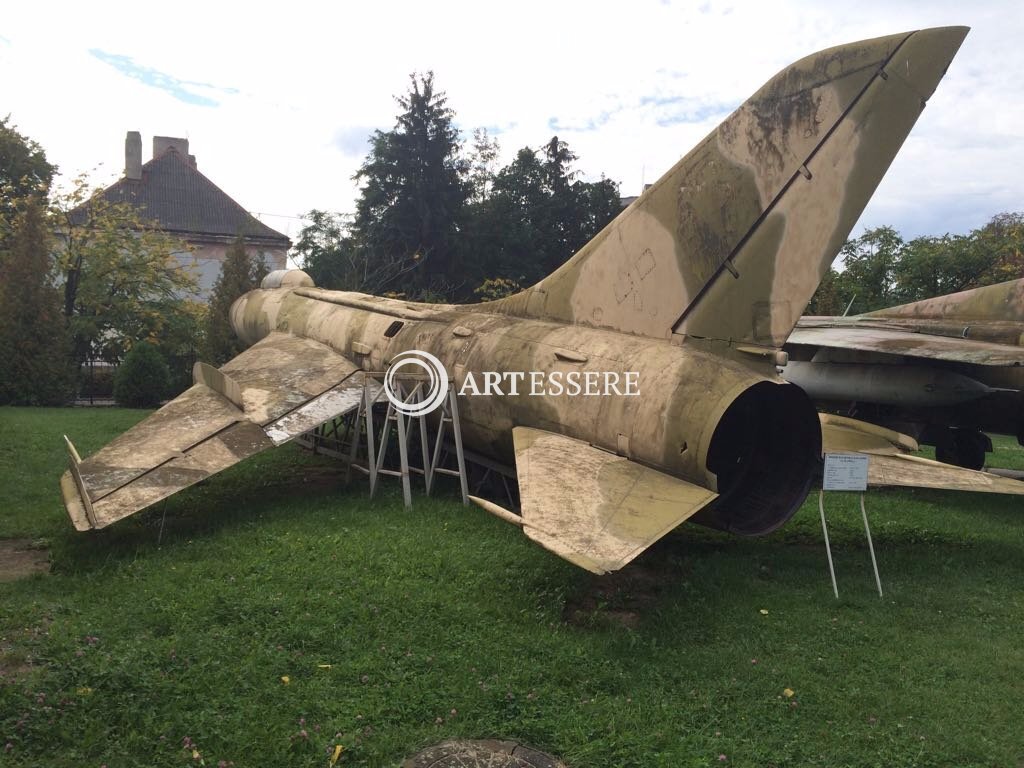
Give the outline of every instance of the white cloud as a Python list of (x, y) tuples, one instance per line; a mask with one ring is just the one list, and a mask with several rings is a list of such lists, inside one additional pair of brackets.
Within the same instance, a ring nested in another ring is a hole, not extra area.
[[(351, 179), (366, 148), (358, 133), (392, 125), (397, 108), (392, 95), (406, 91), (409, 72), (433, 69), (463, 127), (497, 126), (505, 163), (524, 145), (541, 146), (556, 129), (580, 157), (580, 167), (594, 177), (602, 172), (622, 184), (623, 195), (637, 193), (643, 180), (652, 181), (713, 127), (725, 109), (742, 101), (779, 68), (820, 48), (866, 37), (943, 24), (969, 24), (974, 29), (866, 212), (861, 224), (891, 223), (913, 235), (974, 227), (1001, 210), (1024, 208), (1024, 147), (1020, 126), (1024, 124), (1024, 45), (1024, 11), (1020, 3), (886, 2), (867, 0), (848, 5), (810, 2), (658, 3), (549, 2), (321, 4), (302, 2), (235, 5), (184, 1), (169, 5), (111, 4), (16, 4), (6, 10), (0, 57), (0, 101), (23, 132), (39, 141), (65, 173), (104, 166), (96, 181), (109, 182), (122, 171), (124, 133), (141, 130), (145, 148), (153, 134), (188, 136), (200, 170), (251, 211), (294, 216), (313, 207), (351, 211), (357, 190)], [(174, 82), (214, 84), (216, 107), (184, 103), (171, 94), (125, 75), (88, 53), (93, 48), (130, 59), (139, 68), (165, 74)], [(298, 219), (265, 219), (294, 237)]]

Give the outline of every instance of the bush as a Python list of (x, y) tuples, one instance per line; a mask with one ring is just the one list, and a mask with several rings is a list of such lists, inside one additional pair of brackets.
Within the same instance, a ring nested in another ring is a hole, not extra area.
[(156, 347), (144, 341), (133, 346), (118, 369), (115, 375), (113, 393), (118, 404), (127, 407), (153, 407), (163, 399), (168, 391), (170, 376), (166, 362)]

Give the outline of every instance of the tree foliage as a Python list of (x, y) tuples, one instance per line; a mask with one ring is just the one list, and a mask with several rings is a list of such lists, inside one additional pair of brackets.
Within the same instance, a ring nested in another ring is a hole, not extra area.
[(121, 406), (134, 408), (155, 407), (169, 392), (170, 374), (167, 364), (157, 347), (149, 342), (141, 342), (133, 345), (118, 368), (115, 375), (113, 392), (116, 402)]
[(410, 93), (396, 100), (403, 109), (392, 131), (376, 131), (370, 141), (371, 149), (355, 178), (363, 183), (353, 219), (319, 210), (309, 212), (310, 224), (302, 230), (293, 255), (319, 286), (376, 293), (390, 293), (424, 301), (453, 301), (501, 295), (511, 286), (529, 284), (558, 267), (621, 210), (616, 184), (606, 179), (585, 183), (573, 167), (576, 157), (565, 143), (554, 136), (540, 151), (525, 147), (507, 167), (497, 170), (500, 145), (485, 129), (475, 129), (468, 149), (462, 145), (444, 94), (436, 90), (432, 73), (422, 77), (412, 76)]
[(1002, 213), (993, 217), (987, 224), (968, 233), (919, 237), (906, 242), (892, 227), (881, 227), (865, 231), (860, 237), (849, 240), (840, 252), (840, 269), (832, 269), (821, 283), (808, 308), (808, 313), (826, 315), (842, 314), (848, 304), (853, 314), (866, 312), (1018, 278), (1024, 276), (1024, 213)]
[(505, 278), (498, 277), (485, 279), (478, 287), (474, 289), (474, 297), (479, 301), (483, 302), (496, 300), (510, 296), (520, 291), (522, 288), (516, 281)]
[(202, 356), (206, 362), (219, 366), (243, 351), (244, 347), (233, 331), (229, 315), (231, 306), (238, 297), (257, 287), (268, 271), (263, 261), (251, 258), (247, 252), (243, 238), (239, 236), (227, 250), (222, 268), (211, 295), (205, 322), (205, 336)]
[(352, 233), (358, 245), (365, 250), (378, 289), (394, 289), (401, 279), (401, 290), (414, 295), (425, 290), (444, 291), (461, 282), (458, 272), (457, 237), (465, 204), (471, 190), (466, 178), (469, 163), (462, 156), (458, 131), (454, 125), (454, 112), (447, 105), (445, 93), (435, 90), (432, 71), (420, 76), (412, 74), (410, 93), (396, 99), (403, 110), (396, 118), (396, 127), (390, 131), (375, 131), (370, 140), (370, 152), (354, 178), (363, 184), (352, 226)]
[(491, 136), (486, 128), (476, 128), (473, 132), (470, 153), (468, 159), (468, 178), (471, 191), (469, 199), (471, 203), (478, 204), (482, 203), (488, 199), (494, 182), (500, 151), (500, 146), (496, 138)]
[(302, 229), (292, 252), (296, 261), (311, 277), (318, 286), (336, 289), (353, 290), (369, 290), (369, 265), (364, 250), (359, 248), (354, 239), (349, 233), (351, 217), (314, 208), (305, 215), (311, 222)]
[(70, 192), (55, 197), (53, 211), (61, 242), (55, 254), (63, 291), (63, 311), (68, 320), (76, 354), (82, 359), (92, 356), (118, 360), (134, 340), (155, 339), (162, 335), (170, 318), (181, 309), (183, 297), (196, 292), (195, 277), (183, 267), (174, 254), (189, 251), (187, 244), (168, 235), (142, 217), (140, 212), (128, 204), (108, 201), (100, 191), (91, 191), (84, 177), (79, 177)]
[(37, 142), (21, 134), (11, 122), (10, 115), (0, 119), (0, 218), (11, 223), (18, 212), (18, 202), (30, 199), (44, 201), (49, 191), (56, 168), (47, 161), (44, 150)]
[(50, 239), (44, 205), (33, 194), (13, 215), (9, 236), (0, 250), (0, 379), (0, 404), (31, 405), (60, 405), (66, 403), (73, 391), (74, 377), (69, 344), (58, 291), (53, 282), (49, 247)]
[(175, 397), (193, 384), (192, 368), (205, 344), (206, 319), (208, 314), (208, 306), (203, 302), (186, 298), (174, 306), (174, 311), (165, 317), (165, 322), (158, 337), (151, 339), (158, 347), (168, 365), (170, 372), (170, 382), (167, 397)]
[[(558, 268), (622, 210), (617, 185), (605, 178), (587, 183), (576, 168), (577, 155), (556, 135), (540, 148), (522, 147), (508, 165), (497, 169), (500, 146), (484, 129), (476, 129), (465, 148), (455, 127), (455, 115), (430, 74), (412, 77), (409, 94), (396, 98), (402, 109), (391, 132), (376, 131), (370, 139), (370, 151), (355, 177), (363, 185), (353, 218), (314, 209), (293, 253), (319, 286), (441, 301), (490, 300), (536, 282)], [(858, 313), (1024, 276), (1024, 214), (1006, 212), (970, 233), (905, 239), (891, 226), (871, 229), (843, 245), (837, 267), (828, 272), (806, 311), (811, 314)]]
[(510, 279), (525, 285), (535, 282), (556, 269), (603, 228), (621, 209), (617, 185), (606, 179), (591, 183), (581, 181), (573, 165), (577, 157), (556, 135), (539, 151), (527, 147), (520, 150), (514, 161), (496, 174), (489, 197), (476, 205), (472, 213), (474, 225), (467, 244), (474, 250), (486, 276)]

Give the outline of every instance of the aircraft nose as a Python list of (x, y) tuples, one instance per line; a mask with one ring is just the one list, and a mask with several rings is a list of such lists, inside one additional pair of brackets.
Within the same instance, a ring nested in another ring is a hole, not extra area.
[(921, 30), (914, 33), (902, 44), (884, 68), (885, 76), (897, 78), (918, 94), (924, 103), (928, 100), (957, 52), (970, 29), (965, 26), (951, 26)]

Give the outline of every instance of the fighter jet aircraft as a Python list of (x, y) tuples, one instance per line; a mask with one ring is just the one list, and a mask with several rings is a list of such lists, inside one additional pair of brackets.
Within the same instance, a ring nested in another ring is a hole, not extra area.
[(823, 409), (897, 429), (935, 447), (938, 460), (979, 470), (992, 446), (985, 432), (1013, 435), (1024, 445), (1024, 292), (1024, 278), (851, 317), (802, 317), (784, 347), (790, 358), (781, 375), (805, 390)]
[[(802, 503), (821, 462), (821, 426), (811, 399), (776, 373), (786, 358), (782, 346), (965, 37), (966, 27), (946, 27), (893, 35), (835, 47), (804, 58), (778, 73), (565, 264), (541, 282), (507, 299), (467, 306), (434, 305), (318, 289), (302, 271), (275, 273), (232, 306), (232, 324), (249, 348), (219, 370), (198, 365), (195, 385), (84, 462), (70, 445), (70, 471), (61, 479), (65, 506), (78, 529), (101, 528), (250, 456), (355, 408), (367, 377), (409, 351), (427, 352), (440, 360), (458, 388), (463, 440), (476, 452), (516, 464), (525, 533), (564, 558), (597, 573), (618, 569), (687, 518), (746, 536), (766, 533), (783, 524)], [(488, 373), (520, 388), (471, 396)], [(608, 384), (613, 374), (619, 388), (588, 397), (591, 381)]]

